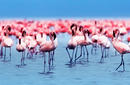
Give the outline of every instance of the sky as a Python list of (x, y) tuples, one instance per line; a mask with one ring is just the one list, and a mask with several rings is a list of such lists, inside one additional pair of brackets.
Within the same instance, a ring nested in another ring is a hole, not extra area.
[(3, 18), (13, 18), (17, 17), (18, 18), (23, 17), (25, 18), (32, 17), (51, 18), (56, 17), (130, 17), (130, 0), (0, 0), (0, 17)]

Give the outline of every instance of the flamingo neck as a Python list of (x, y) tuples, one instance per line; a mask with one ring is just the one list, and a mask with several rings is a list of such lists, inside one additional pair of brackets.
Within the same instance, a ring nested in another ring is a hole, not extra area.
[(35, 34), (35, 39), (37, 39), (37, 36)]
[(84, 32), (83, 37), (84, 35), (84, 40), (88, 39), (86, 38), (86, 34)]
[(41, 33), (41, 37), (43, 37), (43, 33)]
[(21, 39), (19, 39), (19, 44), (21, 44)]

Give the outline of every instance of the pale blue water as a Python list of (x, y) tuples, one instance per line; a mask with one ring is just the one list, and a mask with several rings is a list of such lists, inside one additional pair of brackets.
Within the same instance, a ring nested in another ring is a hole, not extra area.
[[(119, 65), (120, 61), (120, 55), (116, 56), (111, 56), (114, 55), (114, 50), (112, 47), (110, 50), (110, 57), (106, 58), (105, 59), (103, 64), (99, 63), (98, 63), (100, 59), (101, 54), (100, 49), (97, 51), (97, 55), (89, 55), (89, 61), (91, 62), (83, 62), (76, 64), (77, 65), (71, 68), (64, 64), (68, 63), (68, 56), (66, 52), (65, 48), (69, 39), (69, 36), (66, 34), (61, 34), (59, 35), (58, 36), (58, 42), (59, 40), (58, 47), (55, 53), (55, 60), (54, 62), (55, 68), (52, 70), (53, 74), (46, 75), (37, 73), (43, 71), (43, 59), (39, 56), (37, 56), (36, 60), (28, 60), (27, 58), (26, 62), (27, 66), (20, 68), (16, 67), (15, 65), (20, 63), (21, 54), (16, 51), (15, 44), (12, 48), (12, 61), (10, 62), (0, 62), (0, 85), (129, 85), (130, 83), (130, 59), (129, 54), (125, 55), (124, 57), (126, 69), (126, 72), (119, 72), (115, 71), (115, 68)], [(87, 49), (89, 49), (89, 54), (90, 52), (91, 46)], [(64, 39), (63, 37), (64, 35)]]

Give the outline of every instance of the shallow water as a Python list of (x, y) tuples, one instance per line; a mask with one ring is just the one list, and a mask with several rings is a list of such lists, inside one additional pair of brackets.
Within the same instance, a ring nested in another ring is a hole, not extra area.
[[(100, 59), (101, 55), (100, 48), (98, 50), (96, 55), (91, 55), (90, 50), (91, 50), (91, 46), (88, 47), (89, 51), (89, 62), (87, 62), (83, 61), (83, 59), (74, 66), (72, 67), (65, 65), (69, 60), (67, 53), (65, 49), (66, 46), (70, 36), (69, 36), (66, 34), (59, 34), (58, 37), (58, 46), (55, 53), (54, 69), (50, 72), (54, 72), (51, 74), (40, 74), (38, 73), (43, 71), (43, 58), (39, 54), (36, 59), (37, 60), (32, 60), (26, 59), (26, 62), (27, 66), (20, 68), (19, 68), (15, 65), (20, 64), (20, 62), (21, 54), (17, 52), (15, 47), (16, 43), (14, 43), (14, 45), (12, 48), (12, 61), (10, 62), (0, 62), (0, 85), (129, 85), (130, 83), (129, 78), (130, 80), (130, 59), (129, 54), (124, 55), (125, 64), (126, 70), (126, 72), (119, 72), (115, 71), (116, 67), (119, 65), (120, 61), (120, 55), (116, 56), (113, 56), (115, 51), (114, 50), (111, 46), (109, 57), (104, 59), (104, 63), (98, 63)], [(7, 55), (8, 53), (9, 49), (8, 51), (7, 49)]]

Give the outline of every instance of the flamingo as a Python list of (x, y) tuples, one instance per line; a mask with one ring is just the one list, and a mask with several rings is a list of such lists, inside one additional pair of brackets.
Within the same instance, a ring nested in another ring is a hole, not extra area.
[(110, 44), (111, 46), (109, 39), (105, 36), (106, 32), (103, 34), (102, 33), (103, 29), (101, 27), (100, 32), (100, 34), (98, 39), (98, 43), (101, 47), (101, 51), (102, 55), (100, 61), (101, 64), (103, 61), (104, 55), (103, 57), (105, 51), (105, 56), (106, 58), (108, 55), (108, 54), (107, 52), (107, 56), (106, 55), (106, 50), (108, 49), (109, 52)]
[[(72, 64), (73, 60), (74, 53), (75, 49), (77, 46), (77, 42), (75, 36), (76, 38), (75, 30), (76, 28), (77, 30), (77, 25), (73, 24), (72, 24), (70, 28), (72, 32), (72, 35), (70, 39), (66, 48), (66, 50), (68, 54), (70, 60), (69, 63)], [(72, 57), (70, 54), (69, 50), (72, 50)], [(75, 29), (72, 29), (74, 28), (75, 26)]]
[[(51, 69), (50, 67), (51, 65), (51, 61), (53, 61), (53, 59), (52, 59), (54, 55), (53, 56), (53, 52), (56, 48), (58, 43), (57, 44), (57, 40), (55, 32), (50, 32), (49, 34), (50, 40), (45, 42), (45, 43), (40, 46), (40, 51), (44, 53), (44, 52), (48, 52), (48, 59), (49, 69), (48, 73)], [(46, 69), (45, 71), (46, 65), (46, 56), (44, 56), (44, 69), (43, 73), (46, 73)]]
[[(26, 45), (26, 46), (28, 49), (27, 58), (32, 59), (33, 58), (33, 54), (35, 51), (35, 49), (37, 45), (36, 38), (35, 40), (36, 36), (36, 34), (34, 38), (34, 36), (31, 36), (27, 35), (26, 31), (24, 30), (22, 33), (23, 41)], [(31, 56), (29, 58), (28, 56), (30, 52), (31, 54)]]
[(95, 49), (95, 55), (96, 53), (97, 46), (98, 38), (99, 38), (98, 34), (96, 34), (91, 37), (92, 39), (92, 45), (91, 54), (93, 54), (93, 49)]
[[(26, 41), (29, 43), (27, 45), (26, 45), (29, 51), (28, 52), (27, 57), (30, 59), (34, 58), (33, 57), (34, 52), (35, 54), (35, 50), (37, 46), (36, 36), (36, 34), (34, 39), (32, 35), (32, 37), (30, 36), (27, 37), (29, 38), (29, 42), (27, 41), (28, 39)], [(31, 54), (31, 56), (29, 58), (28, 55), (30, 52)]]
[[(81, 31), (80, 35), (78, 35), (76, 36), (77, 40), (76, 39), (77, 45), (79, 45), (81, 48), (81, 53), (79, 57), (77, 57), (77, 50), (79, 49), (76, 49), (75, 60), (75, 64), (76, 62), (76, 60), (80, 58), (82, 55), (82, 51), (83, 49), (83, 54), (85, 57), (85, 53), (84, 48), (85, 48), (87, 55), (87, 61), (88, 63), (88, 58), (89, 52), (88, 54), (87, 46), (91, 44), (92, 43), (89, 37), (88, 37), (90, 33), (88, 30), (83, 30), (83, 28), (84, 27), (80, 26), (80, 31)], [(86, 35), (87, 32), (88, 35)]]
[(124, 56), (123, 58), (124, 54), (130, 53), (130, 47), (126, 44), (119, 40), (118, 41), (119, 30), (118, 29), (113, 31), (113, 37), (115, 38), (112, 38), (112, 42), (113, 46), (121, 55), (121, 62), (117, 68), (116, 69), (117, 71), (120, 67), (121, 66), (123, 65), (123, 71), (125, 71), (125, 69), (124, 58), (123, 60)]
[(9, 61), (11, 61), (11, 48), (13, 44), (13, 40), (10, 38), (9, 38), (7, 33), (5, 32), (4, 31), (4, 36), (2, 38), (1, 46), (4, 47), (5, 47), (4, 60), (3, 60), (5, 63), (6, 59), (6, 48), (10, 48), (10, 57)]
[(25, 66), (27, 64), (24, 63), (25, 57), (26, 44), (21, 40), (21, 37), (19, 37), (19, 43), (17, 44), (16, 49), (17, 51), (22, 53), (21, 61), (21, 65), (17, 65), (20, 66)]

